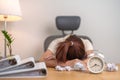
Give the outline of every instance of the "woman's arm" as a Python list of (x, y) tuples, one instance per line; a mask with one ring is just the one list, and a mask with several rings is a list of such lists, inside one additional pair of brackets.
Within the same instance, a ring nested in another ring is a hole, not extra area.
[[(59, 62), (58, 65), (63, 66), (69, 66), (73, 67), (75, 64), (79, 62), (84, 65), (87, 70), (87, 63), (89, 58), (88, 58), (84, 60), (75, 59), (71, 60), (69, 60), (67, 61), (63, 63), (64, 62)], [(86, 50), (87, 55), (91, 54), (92, 52), (93, 54), (93, 50), (88, 50), (87, 52)]]
[(95, 51), (93, 50), (90, 50), (86, 51), (87, 55), (89, 55)]
[(45, 53), (44, 52), (40, 58), (40, 62), (45, 62), (47, 67), (54, 67), (58, 64), (57, 63), (55, 56), (56, 55), (52, 55), (54, 54), (49, 50), (48, 49)]
[(58, 65), (63, 66), (69, 66), (73, 67), (77, 62), (81, 62), (86, 68), (86, 62), (84, 61), (82, 61), (78, 59), (69, 60), (65, 62), (61, 62), (57, 63), (57, 61), (55, 57), (51, 51), (49, 50), (48, 50), (43, 54), (42, 55), (40, 59), (41, 62), (45, 62), (48, 68), (49, 67), (54, 67)]

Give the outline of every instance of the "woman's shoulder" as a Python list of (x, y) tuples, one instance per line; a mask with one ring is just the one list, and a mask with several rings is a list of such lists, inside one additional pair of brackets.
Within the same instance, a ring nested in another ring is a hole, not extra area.
[(91, 42), (87, 39), (80, 38), (82, 39), (80, 40), (82, 40), (85, 47), (85, 51), (92, 50), (93, 50), (93, 46)]
[(53, 42), (62, 42), (66, 40), (70, 35), (68, 35), (58, 38), (54, 39)]
[(80, 38), (83, 42), (90, 42), (88, 39)]
[(93, 44), (87, 39), (80, 38), (85, 46), (89, 46)]

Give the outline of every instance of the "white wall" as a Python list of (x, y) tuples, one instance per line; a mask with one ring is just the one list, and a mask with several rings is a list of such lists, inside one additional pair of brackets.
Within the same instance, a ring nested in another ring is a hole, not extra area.
[[(92, 38), (94, 45), (95, 49), (97, 49), (104, 53), (105, 56), (107, 61), (118, 63), (120, 63), (120, 34), (119, 36), (120, 32), (117, 30), (120, 30), (120, 0), (20, 0), (21, 10), (22, 10), (23, 18), (21, 21), (8, 23), (8, 31), (12, 34), (15, 39), (14, 43), (13, 44), (13, 52), (14, 54), (18, 54), (23, 58), (34, 56), (37, 61), (43, 52), (43, 43), (46, 37), (50, 36), (48, 35), (61, 34), (61, 32), (57, 30), (56, 26), (55, 25), (55, 17), (59, 15), (76, 15), (80, 16), (82, 20), (81, 23), (79, 30), (75, 31), (75, 34), (80, 34), (87, 35)], [(3, 38), (1, 32), (0, 34), (0, 50), (2, 54), (3, 52)], [(1, 26), (0, 29), (4, 28), (3, 27), (3, 23), (1, 23), (0, 26)]]

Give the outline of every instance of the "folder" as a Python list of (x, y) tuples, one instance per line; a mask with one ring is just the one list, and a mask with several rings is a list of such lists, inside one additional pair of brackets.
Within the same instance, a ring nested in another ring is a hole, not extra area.
[(0, 70), (10, 66), (18, 64), (20, 61), (21, 60), (19, 55), (14, 55), (16, 56), (12, 56), (5, 58), (1, 59), (0, 62)]
[(39, 62), (34, 64), (36, 65), (32, 68), (19, 69), (15, 70), (7, 71), (4, 72), (0, 72), (0, 78), (41, 78), (46, 77), (47, 73), (47, 69), (45, 63), (43, 62)]
[(33, 57), (29, 57), (29, 58), (24, 59), (20, 61), (19, 62), (18, 64), (6, 67), (2, 69), (0, 69), (0, 73), (3, 72), (11, 71), (16, 70), (20, 69), (19, 70), (23, 69), (32, 68), (35, 66), (35, 62)]

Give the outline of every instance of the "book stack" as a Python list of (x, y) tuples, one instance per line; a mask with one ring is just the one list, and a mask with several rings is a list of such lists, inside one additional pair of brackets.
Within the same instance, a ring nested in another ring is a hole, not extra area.
[(11, 56), (0, 60), (0, 78), (15, 78), (13, 77), (17, 78), (15, 77), (20, 78), (27, 78), (34, 77), (32, 78), (40, 77), (41, 77), (41, 78), (46, 76), (47, 74), (47, 70), (46, 66), (44, 62), (38, 62), (36, 63), (33, 57), (31, 57), (21, 60), (21, 59), (19, 55), (14, 55), (16, 56)]

